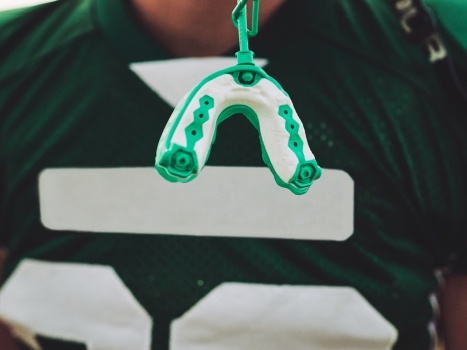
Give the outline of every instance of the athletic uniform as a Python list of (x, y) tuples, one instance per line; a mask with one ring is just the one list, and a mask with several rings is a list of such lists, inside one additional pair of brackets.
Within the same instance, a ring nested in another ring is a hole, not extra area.
[[(422, 51), (406, 42), (391, 8), (377, 1), (288, 1), (249, 44), (266, 71), (288, 91), (304, 124), (310, 146), (324, 170), (321, 181), (338, 172), (351, 188), (351, 231), (344, 241), (299, 239), (282, 229), (282, 237), (245, 231), (241, 238), (215, 233), (193, 235), (185, 218), (165, 231), (152, 230), (145, 218), (127, 224), (124, 210), (119, 224), (112, 215), (120, 198), (100, 194), (123, 193), (135, 184), (151, 192), (150, 180), (160, 177), (152, 167), (157, 143), (174, 105), (168, 86), (179, 86), (192, 72), (190, 67), (209, 66), (224, 59), (175, 60), (144, 33), (122, 1), (63, 0), (31, 8), (4, 12), (0, 16), (0, 239), (10, 250), (5, 282), (0, 295), (0, 316), (32, 331), (44, 348), (125, 349), (428, 349), (433, 342), (432, 330), (436, 312), (432, 296), (439, 284), (435, 270), (447, 267), (465, 270), (467, 170), (467, 137), (459, 122), (467, 113), (443, 91)], [(243, 117), (233, 116), (221, 125), (207, 165), (226, 181), (217, 216), (235, 195), (228, 183), (238, 167), (264, 167), (256, 130)], [(70, 190), (67, 182), (71, 177), (78, 188), (74, 195), (97, 196), (103, 201), (95, 216), (105, 225), (97, 228), (92, 220), (79, 219), (76, 226), (69, 224), (80, 205), (63, 215), (59, 206), (50, 212), (49, 202)], [(445, 35), (461, 76), (466, 74), (466, 46), (445, 31)], [(338, 216), (323, 225), (313, 209), (339, 197), (323, 196), (302, 208), (324, 232)], [(258, 212), (277, 210), (269, 197), (247, 197)], [(150, 199), (170, 207), (180, 202), (168, 192)], [(305, 215), (295, 216), (284, 202), (283, 212), (299, 223)], [(124, 198), (125, 205), (140, 205), (140, 197)], [(202, 212), (203, 206), (193, 196), (192, 209)], [(244, 214), (233, 213), (233, 219), (244, 220)], [(164, 219), (148, 205), (157, 221)], [(317, 227), (308, 227), (311, 239)], [(50, 224), (50, 217), (57, 219), (59, 224)], [(275, 186), (273, 192), (287, 192)]]

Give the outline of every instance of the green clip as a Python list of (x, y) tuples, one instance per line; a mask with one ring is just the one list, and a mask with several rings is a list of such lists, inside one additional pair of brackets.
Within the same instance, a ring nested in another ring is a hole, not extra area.
[(254, 54), (249, 48), (248, 38), (256, 36), (258, 34), (259, 26), (259, 14), (260, 0), (253, 0), (252, 30), (249, 30), (247, 24), (247, 10), (246, 5), (249, 0), (238, 0), (237, 6), (235, 8), (232, 13), (232, 19), (234, 26), (238, 29), (239, 35), (239, 43), (240, 49), (236, 55), (238, 64), (254, 64), (253, 60)]

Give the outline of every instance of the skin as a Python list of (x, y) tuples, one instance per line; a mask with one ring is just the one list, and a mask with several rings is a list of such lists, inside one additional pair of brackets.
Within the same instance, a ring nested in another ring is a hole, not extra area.
[[(13, 334), (13, 332), (10, 326), (0, 319), (0, 348), (4, 350), (21, 350), (21, 349)], [(7, 255), (7, 249), (3, 247), (0, 247), (0, 282), (4, 282), (1, 278), (3, 266), (5, 262)]]
[[(134, 13), (150, 35), (166, 48), (172, 54), (179, 57), (190, 56), (212, 56), (224, 53), (238, 46), (238, 33), (231, 22), (231, 14), (236, 4), (236, 0), (195, 0), (132, 0), (131, 2)], [(262, 0), (260, 10), (260, 27), (267, 22), (286, 0)], [(250, 6), (253, 1), (249, 1)]]
[(3, 350), (22, 350), (20, 347), (19, 343), (17, 341), (14, 337), (11, 329), (6, 324), (1, 322), (1, 319), (0, 321), (0, 345)]
[(467, 275), (461, 275), (454, 274), (445, 276), (445, 285), (440, 298), (441, 317), (444, 339), (446, 350), (462, 350), (466, 348), (467, 340)]

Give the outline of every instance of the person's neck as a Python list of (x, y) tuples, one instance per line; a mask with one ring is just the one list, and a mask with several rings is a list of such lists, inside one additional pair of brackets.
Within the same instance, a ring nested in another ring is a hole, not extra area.
[[(172, 54), (179, 57), (188, 56), (210, 56), (222, 54), (236, 47), (238, 43), (238, 33), (231, 22), (231, 14), (236, 2), (232, 0), (130, 0), (137, 18), (148, 32), (154, 38)], [(260, 27), (266, 23), (274, 13), (286, 0), (266, 0), (261, 3), (260, 14)]]

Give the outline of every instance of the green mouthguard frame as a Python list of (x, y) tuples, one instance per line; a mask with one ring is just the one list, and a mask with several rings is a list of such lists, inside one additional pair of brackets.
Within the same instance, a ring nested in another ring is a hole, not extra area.
[(260, 0), (253, 0), (253, 9), (252, 30), (247, 29), (246, 4), (248, 0), (239, 0), (232, 14), (232, 19), (239, 32), (240, 51), (236, 53), (237, 65), (222, 70), (208, 76), (192, 89), (178, 104), (172, 114), (162, 134), (157, 149), (155, 167), (161, 176), (172, 182), (189, 182), (198, 176), (206, 162), (215, 139), (217, 127), (222, 121), (235, 114), (243, 114), (259, 132), (263, 160), (273, 174), (277, 184), (290, 190), (296, 194), (305, 194), (313, 182), (321, 176), (322, 171), (308, 145), (304, 127), (295, 110), (290, 98), (277, 81), (271, 77), (262, 69), (254, 64), (253, 53), (248, 47), (248, 38), (257, 35)]

